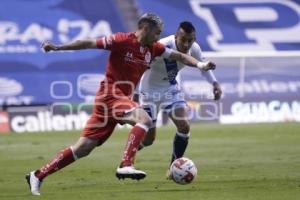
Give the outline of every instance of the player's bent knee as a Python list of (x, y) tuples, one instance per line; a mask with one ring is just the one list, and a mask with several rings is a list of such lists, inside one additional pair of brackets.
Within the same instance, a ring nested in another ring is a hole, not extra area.
[(188, 122), (183, 122), (178, 125), (180, 126), (177, 126), (178, 132), (188, 134), (190, 131), (190, 126)]
[(146, 120), (144, 124), (148, 127), (151, 128), (153, 125), (153, 123), (151, 119), (147, 121)]
[(77, 149), (78, 150), (74, 152), (78, 158), (81, 158), (89, 155), (92, 150), (91, 148), (85, 148), (81, 147)]
[(145, 117), (144, 115), (140, 121), (140, 123), (141, 123), (148, 127), (149, 128), (151, 128), (153, 125), (152, 119), (147, 115), (145, 115)]
[(138, 123), (141, 124), (145, 125), (146, 127), (151, 128), (153, 125), (152, 119), (149, 116), (142, 108), (139, 108), (137, 109), (132, 112), (131, 111), (131, 116), (130, 120), (127, 120), (126, 123), (132, 122), (133, 123), (129, 123), (134, 126), (134, 125)]
[(91, 151), (95, 148), (95, 146), (91, 144), (87, 144), (81, 143), (81, 144), (73, 146), (74, 154), (79, 158), (85, 157), (85, 156), (89, 155)]

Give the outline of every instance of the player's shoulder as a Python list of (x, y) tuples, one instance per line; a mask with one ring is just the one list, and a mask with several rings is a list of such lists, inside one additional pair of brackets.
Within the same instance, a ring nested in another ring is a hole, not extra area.
[(202, 51), (200, 45), (196, 42), (194, 42), (191, 47), (191, 52), (201, 52)]
[(170, 46), (168, 47), (172, 46), (175, 41), (175, 35), (171, 35), (160, 39), (159, 42), (165, 45), (166, 46)]
[(133, 32), (115, 32), (117, 33), (113, 34), (116, 40), (123, 41), (128, 41), (132, 40), (136, 38)]
[(161, 49), (165, 49), (166, 45), (160, 42), (161, 41), (156, 41), (158, 42), (153, 43), (152, 48), (154, 50)]

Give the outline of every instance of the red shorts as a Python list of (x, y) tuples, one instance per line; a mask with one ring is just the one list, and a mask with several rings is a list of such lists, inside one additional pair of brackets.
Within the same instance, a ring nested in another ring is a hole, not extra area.
[(110, 91), (104, 91), (104, 89), (100, 89), (96, 96), (95, 103), (93, 108), (93, 112), (84, 129), (81, 134), (82, 137), (86, 137), (98, 140), (98, 145), (102, 144), (109, 138), (113, 131), (115, 127), (118, 123), (122, 123), (121, 120), (124, 115), (125, 114), (133, 110), (138, 107), (138, 104), (130, 99), (129, 97), (124, 95), (121, 91), (118, 90), (113, 93)]

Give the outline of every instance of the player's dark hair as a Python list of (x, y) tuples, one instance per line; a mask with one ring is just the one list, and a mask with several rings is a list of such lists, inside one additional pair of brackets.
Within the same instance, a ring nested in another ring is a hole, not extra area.
[(144, 23), (148, 23), (151, 26), (163, 26), (163, 22), (161, 18), (157, 15), (152, 13), (144, 13), (146, 14), (142, 15), (138, 21), (138, 27), (139, 29), (142, 28)]
[(195, 28), (191, 22), (187, 21), (182, 21), (184, 22), (181, 22), (178, 28), (179, 29), (181, 28), (182, 29), (187, 33), (189, 33), (196, 32)]

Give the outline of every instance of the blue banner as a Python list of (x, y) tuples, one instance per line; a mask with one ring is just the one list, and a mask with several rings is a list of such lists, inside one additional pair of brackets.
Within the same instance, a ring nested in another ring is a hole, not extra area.
[[(254, 57), (218, 58), (209, 58), (209, 60), (213, 60), (218, 65), (216, 70), (214, 72), (223, 89), (223, 99), (242, 99), (257, 98), (262, 99), (268, 97), (278, 98), (285, 97), (300, 99), (300, 67), (299, 69), (300, 59), (299, 57), (285, 57), (281, 56), (273, 57)], [(190, 67), (186, 67), (180, 74), (180, 80), (183, 91), (187, 94), (187, 98), (191, 99), (209, 98), (211, 95), (211, 88), (206, 80), (201, 80), (201, 73)]]
[(207, 81), (201, 78), (201, 73), (192, 68), (185, 68), (180, 74), (180, 81), (182, 90), (191, 107), (193, 115), (192, 120), (197, 121), (201, 120), (216, 121), (223, 123), (242, 123), (265, 122), (273, 122), (300, 121), (300, 70), (299, 66), (300, 60), (300, 56), (278, 56), (274, 57), (254, 57), (218, 58), (209, 58), (219, 64), (215, 74), (221, 86), (223, 92), (222, 99), (218, 102), (211, 100), (213, 98), (212, 87)]
[[(41, 1), (25, 0), (2, 0), (0, 6), (0, 105), (26, 105), (51, 103), (57, 101), (67, 100), (73, 102), (82, 102), (82, 96), (78, 96), (78, 82), (81, 74), (104, 74), (108, 53), (103, 50), (91, 50), (67, 52), (55, 52), (46, 54), (40, 48), (42, 42), (49, 40), (57, 44), (66, 43), (79, 39), (95, 38), (110, 34), (114, 32), (127, 31), (116, 8), (113, 0), (108, 0), (104, 1), (94, 0), (87, 1), (83, 0), (45, 0)], [(89, 94), (93, 95), (95, 91)]]
[(153, 0), (138, 0), (139, 6), (143, 12), (152, 12), (156, 13), (162, 17), (165, 23), (165, 28), (163, 36), (174, 34), (180, 22), (185, 20), (190, 21), (194, 24), (197, 30), (197, 39), (200, 43), (203, 51), (300, 51), (300, 1), (272, 0), (245, 0), (241, 1), (231, 0)]

